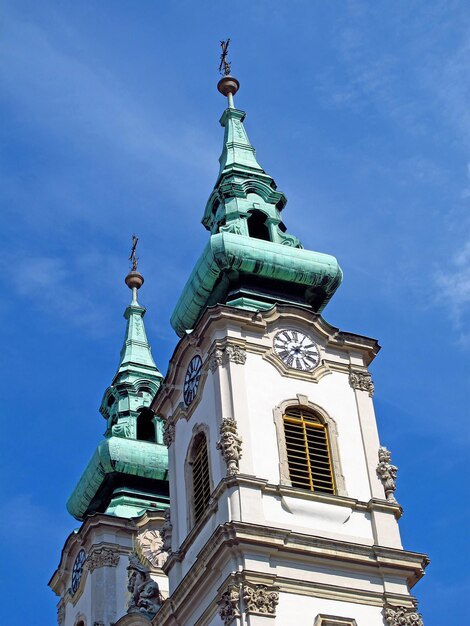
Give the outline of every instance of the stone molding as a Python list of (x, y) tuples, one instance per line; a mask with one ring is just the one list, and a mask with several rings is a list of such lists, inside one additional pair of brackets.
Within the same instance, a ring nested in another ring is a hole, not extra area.
[(220, 428), (220, 439), (216, 442), (216, 447), (220, 452), (226, 463), (227, 467), (227, 476), (231, 476), (239, 473), (239, 462), (242, 456), (242, 439), (238, 434), (236, 420), (232, 417), (223, 418)]
[(379, 448), (378, 454), (379, 462), (376, 471), (379, 478), (383, 485), (386, 498), (389, 502), (396, 502), (394, 495), (396, 488), (396, 481), (398, 469), (397, 467), (391, 464), (391, 453), (387, 448), (383, 446)]
[(171, 416), (164, 421), (163, 436), (163, 442), (168, 449), (173, 442), (175, 437), (175, 424)]
[(373, 398), (374, 390), (374, 385), (370, 373), (356, 370), (351, 370), (349, 374), (349, 383), (352, 388), (356, 390), (364, 391), (368, 392), (369, 396)]
[[(243, 340), (237, 341), (248, 348), (250, 352), (256, 351), (261, 354), (271, 347), (261, 342), (268, 329), (278, 325), (279, 320), (301, 326), (304, 325), (317, 335), (321, 345), (339, 352), (349, 361), (347, 355), (353, 353), (362, 357), (365, 366), (369, 365), (380, 349), (377, 340), (364, 336), (344, 332), (329, 324), (319, 315), (315, 315), (311, 311), (287, 304), (276, 304), (270, 310), (255, 312), (236, 308), (221, 304), (208, 308), (201, 317), (191, 335), (191, 340), (198, 339), (196, 344), (202, 351), (209, 350), (209, 342), (214, 337), (214, 333), (225, 334), (235, 326), (242, 333), (254, 337), (249, 344)], [(168, 414), (175, 404), (175, 396), (181, 393), (179, 378), (181, 374), (180, 365), (185, 358), (186, 353), (191, 347), (187, 335), (179, 342), (171, 359), (167, 376), (151, 406), (156, 414)], [(341, 363), (344, 359), (336, 359), (335, 363), (341, 371), (348, 371)], [(329, 368), (333, 369), (333, 362), (328, 361)]]
[(226, 591), (222, 594), (218, 603), (218, 612), (225, 626), (228, 626), (236, 617), (240, 617), (240, 595), (238, 587), (235, 585), (230, 585)]
[(276, 607), (279, 602), (279, 592), (277, 587), (269, 587), (263, 584), (256, 585), (245, 583), (243, 586), (243, 598), (245, 605), (245, 612), (248, 614), (253, 613), (251, 614), (267, 615), (275, 617), (276, 613)]
[(423, 626), (423, 622), (421, 614), (418, 613), (415, 607), (396, 606), (386, 603), (384, 606), (383, 613), (387, 626)]
[(104, 546), (102, 547), (94, 547), (86, 559), (86, 564), (91, 574), (96, 569), (103, 567), (115, 567), (119, 564), (120, 554), (116, 549)]
[(57, 621), (59, 626), (63, 626), (65, 623), (66, 610), (64, 604), (60, 604), (57, 610)]
[(209, 368), (213, 374), (221, 366), (231, 362), (237, 364), (245, 365), (246, 359), (246, 349), (238, 344), (228, 343), (224, 346), (216, 346), (210, 354), (208, 361)]
[(314, 626), (357, 626), (357, 623), (355, 619), (342, 617), (323, 614), (318, 614), (315, 620)]

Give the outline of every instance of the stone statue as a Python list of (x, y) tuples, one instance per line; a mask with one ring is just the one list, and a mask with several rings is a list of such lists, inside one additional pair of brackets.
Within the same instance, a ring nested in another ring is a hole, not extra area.
[(129, 556), (128, 577), (128, 590), (132, 594), (128, 605), (128, 613), (141, 613), (150, 619), (154, 617), (162, 604), (162, 600), (158, 584), (150, 577), (150, 573), (148, 568), (139, 561), (138, 555), (134, 553)]
[(384, 487), (386, 499), (391, 502), (396, 502), (394, 495), (393, 495), (396, 489), (396, 480), (398, 468), (391, 464), (391, 452), (385, 447), (379, 447), (379, 463), (376, 471)]

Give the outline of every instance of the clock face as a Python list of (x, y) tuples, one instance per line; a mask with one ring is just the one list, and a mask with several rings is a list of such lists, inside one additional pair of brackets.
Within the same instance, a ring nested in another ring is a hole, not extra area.
[(303, 371), (310, 371), (316, 367), (320, 361), (320, 356), (318, 348), (311, 337), (302, 332), (294, 330), (283, 330), (276, 334), (274, 338), (274, 350), (278, 357), (282, 360), (284, 364), (291, 368)]
[(163, 550), (163, 542), (159, 532), (154, 530), (149, 530), (138, 536), (138, 538), (144, 554), (147, 559), (155, 566), (161, 567), (164, 562), (166, 561), (167, 555)]
[(184, 385), (184, 402), (189, 406), (194, 399), (197, 391), (200, 379), (202, 367), (202, 360), (200, 355), (194, 356), (189, 365), (185, 376)]
[(86, 555), (85, 550), (81, 549), (78, 554), (76, 558), (73, 566), (72, 575), (72, 583), (71, 588), (72, 594), (75, 594), (79, 587), (83, 571), (84, 564), (86, 559)]

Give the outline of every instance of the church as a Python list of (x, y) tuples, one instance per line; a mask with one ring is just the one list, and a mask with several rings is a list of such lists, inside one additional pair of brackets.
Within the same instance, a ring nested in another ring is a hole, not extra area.
[(220, 121), (224, 134), (219, 173), (201, 220), (209, 239), (186, 283), (170, 320), (178, 339), (165, 379), (155, 364), (147, 338), (140, 292), (145, 280), (138, 270), (134, 239), (132, 268), (125, 280), (130, 290), (130, 305), (125, 309), (126, 329), (118, 368), (102, 399), (100, 411), (106, 423), (104, 438), (97, 446), (67, 502), (68, 510), (82, 525), (67, 538), (49, 585), (58, 598), (58, 626), (371, 626), (423, 626), (413, 589), (430, 561), (426, 555), (403, 549), (398, 524), (403, 511), (395, 496), (397, 472), (388, 449), (380, 441), (373, 405), (374, 384), (368, 368), (381, 348), (376, 340), (331, 326), (322, 313), (344, 278), (334, 256), (305, 249), (283, 221), (287, 198), (259, 163), (244, 126), (245, 113), (233, 103), (240, 86), (226, 59), (228, 43), (223, 43), (219, 92), (228, 100)]

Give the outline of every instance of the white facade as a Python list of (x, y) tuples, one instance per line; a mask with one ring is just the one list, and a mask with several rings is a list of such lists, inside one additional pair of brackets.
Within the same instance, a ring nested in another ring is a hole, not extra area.
[[(157, 537), (163, 522), (163, 511), (145, 513), (141, 518), (128, 519), (102, 514), (98, 514), (88, 518), (78, 531), (72, 533), (67, 540), (63, 549), (59, 566), (49, 584), (54, 592), (60, 597), (58, 608), (58, 621), (61, 626), (111, 626), (127, 614), (129, 600), (131, 595), (128, 590), (129, 572), (129, 556), (135, 551), (136, 543), (141, 546), (137, 550), (142, 551), (142, 544), (148, 547), (143, 551), (146, 562), (151, 565), (151, 577), (158, 583), (163, 599), (168, 598), (168, 579), (161, 569), (162, 560), (160, 554), (154, 559), (150, 550), (151, 542), (144, 539)], [(73, 571), (78, 555), (83, 549), (85, 558), (77, 589), (73, 589)]]
[[(383, 626), (387, 602), (413, 612), (414, 602), (408, 590), (422, 576), (427, 560), (426, 556), (403, 551), (397, 522), (402, 508), (392, 499), (387, 499), (377, 473), (379, 442), (372, 400), (373, 386), (367, 368), (379, 349), (375, 340), (340, 332), (304, 308), (284, 305), (259, 314), (222, 305), (207, 310), (191, 334), (182, 339), (175, 351), (166, 381), (151, 408), (166, 419), (166, 438), (169, 445), (169, 469), (171, 502), (172, 552), (164, 567), (169, 577), (170, 603), (166, 603), (154, 619), (154, 624), (190, 626), (216, 624), (291, 624), (355, 624), (359, 626)], [(328, 429), (337, 495), (318, 493), (290, 486), (282, 418), (287, 406), (311, 407), (321, 416)], [(321, 363), (311, 372), (299, 371), (285, 366), (273, 350), (273, 337), (284, 328), (308, 333), (320, 349)], [(202, 431), (207, 437), (212, 496), (202, 517), (195, 525), (188, 453), (195, 436)], [(200, 355), (203, 365), (197, 394), (188, 407), (184, 401), (183, 392), (185, 372), (193, 356)], [(234, 419), (243, 454), (235, 461), (219, 442), (226, 418)], [(227, 609), (227, 591), (235, 598)], [(260, 602), (255, 607), (252, 596)]]

